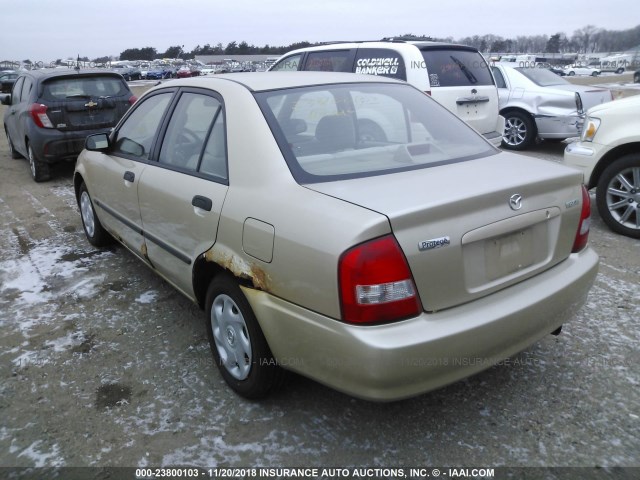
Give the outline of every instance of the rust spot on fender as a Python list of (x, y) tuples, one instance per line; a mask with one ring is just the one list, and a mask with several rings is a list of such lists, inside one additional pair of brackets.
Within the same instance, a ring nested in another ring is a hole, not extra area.
[(206, 261), (215, 263), (239, 278), (251, 282), (254, 288), (259, 290), (268, 291), (270, 284), (270, 277), (260, 266), (252, 262), (250, 263), (232, 252), (219, 249), (210, 249), (203, 255)]

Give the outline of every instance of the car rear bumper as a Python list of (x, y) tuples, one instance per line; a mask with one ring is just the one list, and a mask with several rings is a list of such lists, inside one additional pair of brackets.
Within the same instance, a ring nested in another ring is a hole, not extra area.
[(437, 313), (425, 314), (408, 320), (380, 326), (356, 326), (343, 323), (289, 303), (266, 292), (245, 288), (245, 293), (257, 317), (278, 364), (356, 397), (377, 401), (393, 401), (413, 396), (441, 387), (488, 368), (519, 352), (571, 319), (584, 303), (597, 273), (599, 259), (595, 251), (589, 248), (570, 257), (548, 271), (528, 280), (478, 300)]
[(86, 130), (66, 132), (55, 129), (38, 129), (37, 134), (29, 135), (31, 145), (38, 160), (48, 163), (53, 163), (65, 160), (75, 160), (84, 147), (86, 136), (96, 133), (109, 133), (112, 128), (102, 128)]

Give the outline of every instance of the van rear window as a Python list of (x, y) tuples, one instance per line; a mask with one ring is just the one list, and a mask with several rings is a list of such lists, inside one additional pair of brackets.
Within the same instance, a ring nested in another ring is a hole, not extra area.
[(441, 87), (464, 86), (478, 86), (495, 85), (487, 64), (482, 56), (478, 52), (474, 51), (454, 49), (424, 49), (422, 53), (429, 75), (430, 84), (432, 88)]

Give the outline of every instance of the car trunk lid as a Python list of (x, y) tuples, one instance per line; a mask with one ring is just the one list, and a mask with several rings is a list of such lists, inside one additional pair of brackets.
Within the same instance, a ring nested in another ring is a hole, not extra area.
[(487, 158), (390, 175), (307, 185), (312, 189), (381, 213), (388, 218), (391, 228), (407, 259), (425, 311), (437, 311), (468, 302), (529, 278), (557, 264), (570, 255), (580, 217), (581, 193), (580, 174), (559, 164), (542, 162), (508, 153), (501, 153)]

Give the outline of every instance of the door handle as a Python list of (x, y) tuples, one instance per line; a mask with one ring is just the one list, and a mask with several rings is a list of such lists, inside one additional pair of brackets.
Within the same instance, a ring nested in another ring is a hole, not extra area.
[(207, 211), (211, 211), (212, 207), (212, 200), (206, 197), (198, 195), (195, 195), (192, 200), (192, 205), (197, 208)]
[(134, 182), (135, 178), (135, 174), (133, 172), (129, 171), (125, 171), (124, 176), (123, 175), (124, 180), (130, 182)]

